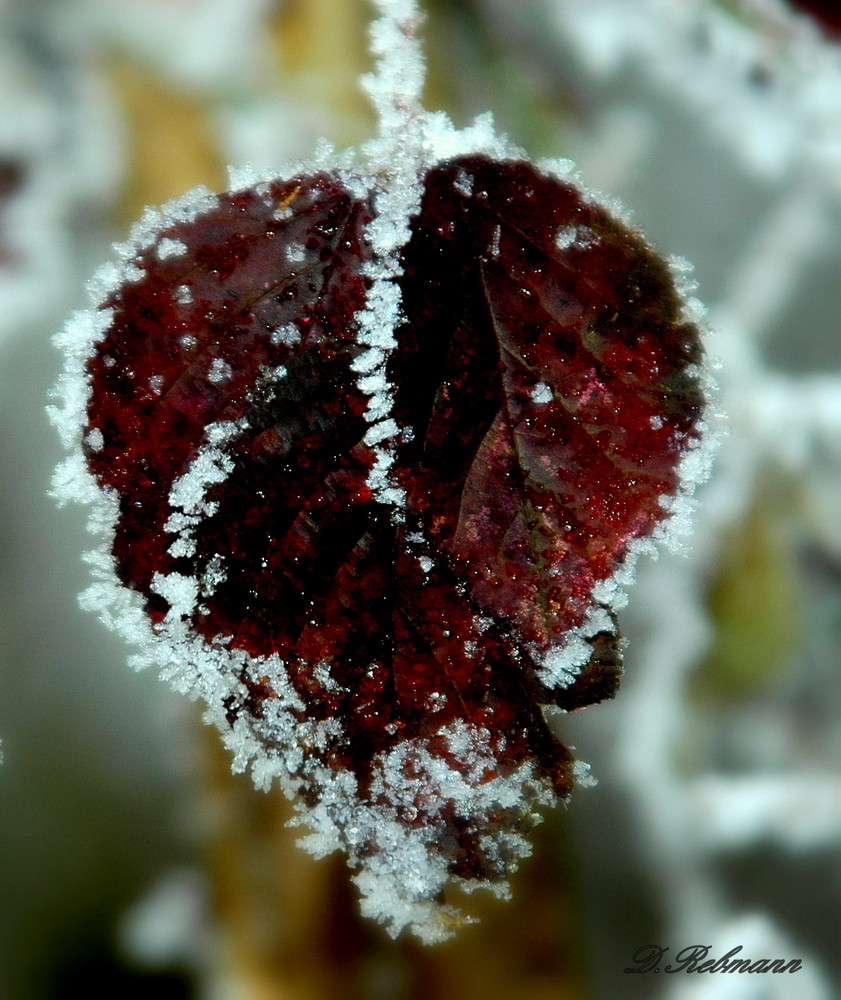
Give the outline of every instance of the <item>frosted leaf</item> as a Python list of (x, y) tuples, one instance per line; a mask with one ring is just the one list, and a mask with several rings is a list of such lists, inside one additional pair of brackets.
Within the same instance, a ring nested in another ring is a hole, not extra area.
[(530, 850), (526, 834), (539, 812), (588, 778), (545, 722), (547, 705), (570, 711), (613, 695), (622, 667), (615, 621), (636, 557), (658, 537), (706, 468), (700, 441), (705, 388), (698, 331), (668, 269), (647, 244), (573, 179), (567, 166), (535, 167), (495, 133), (489, 115), (462, 131), (420, 107), (419, 11), (412, 0), (378, 0), (383, 15), (371, 31), (377, 70), (365, 83), (380, 114), (380, 133), (354, 159), (325, 152), (287, 178), (237, 174), (237, 189), (217, 196), (202, 190), (146, 216), (92, 288), (96, 308), (59, 337), (69, 357), (53, 416), (74, 456), (57, 478), (57, 490), (93, 502), (103, 543), (92, 560), (96, 581), (85, 602), (141, 648), (136, 663), (155, 663), (176, 688), (202, 696), (239, 769), (250, 765), (259, 788), (276, 782), (297, 801), (305, 846), (318, 856), (342, 849), (363, 895), (362, 909), (396, 935), (406, 926), (428, 943), (445, 939), (462, 917), (439, 901), (447, 882), (507, 895), (509, 876)]

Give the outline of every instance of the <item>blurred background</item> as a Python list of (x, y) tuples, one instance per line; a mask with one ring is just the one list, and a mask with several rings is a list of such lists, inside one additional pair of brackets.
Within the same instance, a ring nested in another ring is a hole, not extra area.
[[(623, 686), (616, 700), (558, 720), (559, 732), (599, 778), (535, 831), (535, 855), (515, 878), (512, 902), (476, 901), (483, 922), (434, 950), (389, 938), (360, 919), (341, 861), (315, 862), (295, 847), (286, 804), (233, 775), (215, 734), (202, 730), (195, 707), (147, 673), (129, 671), (125, 646), (75, 603), (86, 581), (84, 512), (56, 509), (46, 493), (60, 450), (43, 408), (62, 363), (49, 338), (85, 300), (84, 282), (143, 210), (200, 183), (222, 190), (227, 163), (277, 170), (310, 154), (321, 135), (341, 147), (366, 139), (376, 127), (356, 80), (368, 68), (366, 0), (0, 0), (0, 740), (0, 996), (5, 1000), (57, 1000), (77, 994), (210, 1000), (437, 1000), (606, 1000), (617, 996), (661, 1000), (831, 1000), (841, 992), (841, 285), (841, 57), (834, 5), (760, 0), (426, 0), (427, 107), (446, 109), (460, 126), (485, 110), (532, 157), (573, 157), (588, 185), (618, 199), (661, 253), (690, 259), (713, 329), (708, 351), (718, 362), (721, 449), (684, 551), (641, 564), (621, 625), (630, 642)], [(635, 949), (654, 942), (675, 952), (689, 944), (711, 945), (715, 957), (740, 944), (750, 958), (801, 958), (797, 976), (626, 975)]]

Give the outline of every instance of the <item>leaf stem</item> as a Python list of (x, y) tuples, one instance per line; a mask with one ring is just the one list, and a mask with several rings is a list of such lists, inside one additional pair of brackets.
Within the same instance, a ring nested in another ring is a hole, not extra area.
[(418, 32), (421, 17), (416, 0), (371, 0), (381, 16), (372, 23), (370, 31), (370, 48), (375, 60), (375, 70), (362, 78), (362, 85), (369, 96), (379, 117), (379, 131), (384, 146), (413, 144), (411, 138), (419, 139), (422, 126), (422, 112), (421, 97), (425, 75), (425, 64)]

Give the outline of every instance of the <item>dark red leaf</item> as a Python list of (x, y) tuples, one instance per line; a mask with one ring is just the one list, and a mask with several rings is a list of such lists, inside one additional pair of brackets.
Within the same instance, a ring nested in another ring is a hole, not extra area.
[[(668, 272), (640, 239), (569, 185), (522, 162), (498, 162), (477, 155), (437, 166), (424, 177), (423, 204), (403, 253), (403, 322), (387, 367), (398, 428), (391, 479), (406, 495), (399, 511), (369, 484), (379, 447), (366, 436), (369, 395), (359, 386), (359, 312), (366, 308), (373, 254), (366, 237), (374, 200), (352, 195), (336, 176), (322, 173), (224, 196), (192, 220), (170, 224), (135, 262), (137, 272), (105, 304), (114, 316), (88, 367), (91, 386), (85, 454), (95, 479), (120, 500), (113, 551), (120, 581), (143, 596), (148, 616), (159, 630), (181, 616), (207, 644), (246, 652), (251, 658), (223, 705), (229, 724), (259, 727), (279, 693), (260, 665), (277, 653), (296, 695), (299, 723), (334, 722), (340, 735), (327, 744), (300, 740), (309, 759), (353, 774), (361, 803), (391, 802), (384, 780), (421, 781), (422, 789), (399, 808), (400, 823), (429, 827), (452, 875), (497, 882), (510, 864), (480, 836), (483, 824), (519, 831), (537, 794), (523, 792), (523, 803), (466, 817), (459, 802), (419, 779), (437, 758), (474, 788), (534, 764), (537, 776), (563, 796), (572, 788), (572, 760), (545, 723), (541, 707), (551, 702), (570, 710), (614, 694), (621, 666), (609, 608), (593, 628), (594, 586), (611, 578), (636, 540), (649, 536), (665, 515), (660, 498), (678, 493), (680, 457), (698, 442), (697, 330), (685, 322)], [(553, 687), (550, 660), (575, 635), (590, 657), (568, 658), (569, 684)], [(483, 743), (482, 765), (451, 736), (466, 725)], [(305, 765), (289, 763), (314, 804), (320, 792)], [(379, 849), (346, 835), (346, 845), (357, 862)]]

